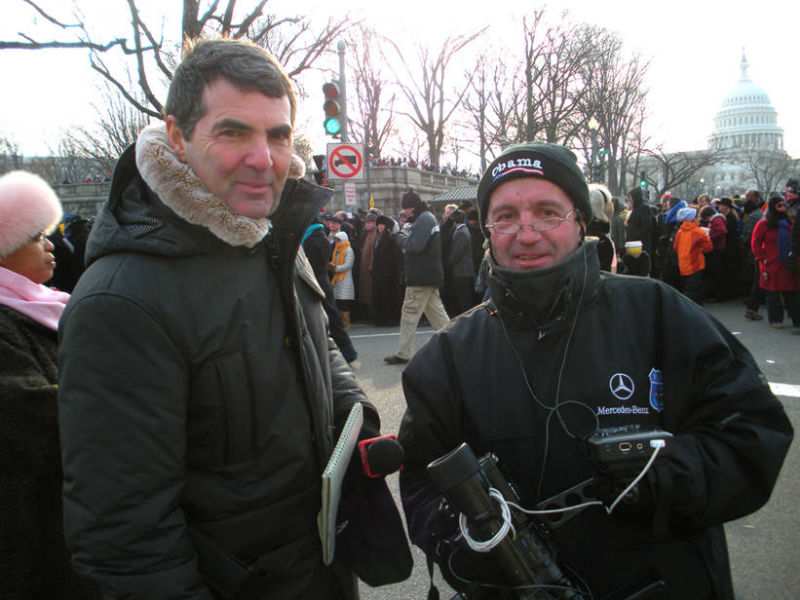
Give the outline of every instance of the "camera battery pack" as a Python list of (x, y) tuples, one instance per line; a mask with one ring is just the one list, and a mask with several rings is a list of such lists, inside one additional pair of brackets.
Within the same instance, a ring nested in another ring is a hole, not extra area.
[(672, 453), (672, 434), (663, 430), (651, 428), (641, 428), (637, 426), (604, 429), (600, 430), (585, 439), (585, 450), (589, 459), (604, 468), (614, 470), (639, 465), (643, 466), (654, 452), (657, 444), (650, 444), (656, 440), (662, 440), (664, 444), (660, 451), (658, 458), (667, 457)]

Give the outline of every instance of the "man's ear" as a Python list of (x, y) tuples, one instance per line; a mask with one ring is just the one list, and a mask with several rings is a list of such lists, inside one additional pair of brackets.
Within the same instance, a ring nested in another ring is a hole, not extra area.
[(170, 145), (182, 162), (186, 162), (185, 153), (186, 141), (177, 123), (177, 118), (173, 115), (167, 115), (165, 120), (168, 140)]

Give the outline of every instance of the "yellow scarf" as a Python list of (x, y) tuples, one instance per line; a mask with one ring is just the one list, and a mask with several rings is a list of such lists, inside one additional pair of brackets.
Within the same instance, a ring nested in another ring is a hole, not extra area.
[[(334, 248), (331, 261), (334, 265), (339, 266), (345, 264), (347, 250), (351, 247), (349, 241), (338, 241), (337, 239)], [(334, 286), (338, 282), (344, 279), (345, 275), (345, 270), (337, 273), (334, 273), (331, 279), (331, 285)]]

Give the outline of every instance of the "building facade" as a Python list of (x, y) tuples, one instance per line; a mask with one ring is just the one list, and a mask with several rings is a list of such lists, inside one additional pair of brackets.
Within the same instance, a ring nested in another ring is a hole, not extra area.
[[(691, 179), (668, 191), (689, 201), (701, 192), (716, 197), (742, 195), (748, 189), (755, 188), (766, 194), (775, 189), (781, 189), (786, 178), (794, 174), (798, 163), (788, 155), (784, 148), (784, 132), (778, 121), (778, 114), (765, 90), (752, 81), (748, 73), (749, 64), (743, 51), (740, 65), (741, 73), (738, 83), (723, 99), (719, 110), (714, 119), (706, 150), (684, 153), (690, 157), (715, 152), (715, 163), (697, 171)], [(640, 159), (641, 168), (647, 170), (648, 175), (657, 185), (659, 190), (663, 190), (666, 184), (666, 177), (659, 171), (661, 164), (653, 158)]]

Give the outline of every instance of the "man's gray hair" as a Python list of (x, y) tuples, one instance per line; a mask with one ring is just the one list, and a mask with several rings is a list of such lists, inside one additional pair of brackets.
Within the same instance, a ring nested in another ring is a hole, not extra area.
[(269, 97), (279, 98), (285, 96), (289, 99), (292, 125), (295, 119), (297, 104), (290, 80), (275, 58), (263, 49), (248, 41), (229, 39), (197, 39), (187, 43), (182, 61), (175, 71), (164, 109), (164, 115), (173, 115), (184, 137), (190, 141), (196, 122), (207, 112), (203, 99), (203, 92), (208, 85), (221, 78), (243, 91), (257, 91)]

